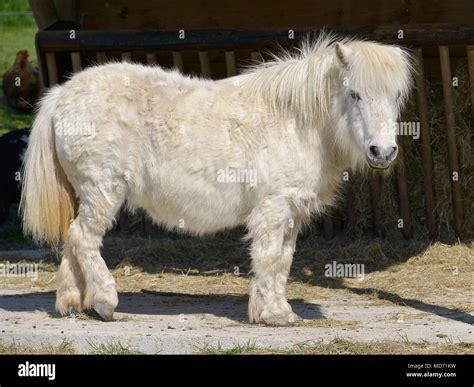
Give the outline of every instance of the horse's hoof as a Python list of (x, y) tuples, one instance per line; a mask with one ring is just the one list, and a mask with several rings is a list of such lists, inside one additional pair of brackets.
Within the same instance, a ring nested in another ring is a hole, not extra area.
[(274, 313), (266, 311), (263, 311), (260, 317), (260, 321), (265, 324), (272, 326), (290, 326), (302, 319), (298, 315), (292, 312)]
[(112, 321), (114, 312), (118, 304), (118, 296), (116, 290), (115, 283), (111, 283), (106, 286), (99, 287), (95, 288), (91, 287), (88, 294), (86, 295), (86, 299), (85, 303), (88, 305), (89, 309), (93, 309), (102, 320), (107, 321)]
[(80, 291), (72, 289), (65, 291), (56, 291), (56, 297), (55, 308), (58, 313), (62, 316), (67, 316), (75, 312), (81, 312), (83, 308), (82, 307)]
[(93, 308), (94, 310), (103, 321), (113, 321), (114, 309), (115, 311), (115, 306), (111, 305), (108, 303), (104, 301), (97, 303)]

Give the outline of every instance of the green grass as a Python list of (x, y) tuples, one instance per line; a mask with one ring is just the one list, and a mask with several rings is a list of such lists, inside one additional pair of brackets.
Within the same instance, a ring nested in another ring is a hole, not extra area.
[[(37, 28), (32, 15), (15, 15), (10, 13), (15, 12), (22, 12), (31, 13), (27, 0), (1, 0), (0, 5), (0, 75), (3, 76), (3, 73), (13, 64), (16, 54), (19, 50), (27, 49), (30, 54), (30, 59), (36, 66), (37, 62), (35, 47), (35, 35)], [(0, 89), (0, 135), (5, 133), (13, 129), (27, 127), (31, 125), (33, 115), (16, 112), (6, 106), (3, 100), (3, 94)]]
[(331, 354), (333, 355), (346, 354), (358, 355), (367, 354), (474, 354), (474, 343), (469, 343), (461, 342), (455, 343), (453, 339), (448, 339), (445, 343), (413, 342), (403, 339), (395, 341), (354, 342), (339, 338), (335, 338), (330, 342), (326, 343), (320, 342), (305, 342), (287, 349), (259, 348), (252, 344), (240, 345), (231, 348), (223, 349), (220, 344), (214, 347), (208, 346), (199, 349), (199, 354), (216, 355), (241, 354), (263, 354), (302, 355)]
[(11, 28), (28, 26), (31, 27), (36, 27), (28, 1), (29, 0), (2, 0), (0, 3), (0, 28), (5, 27), (11, 27)]
[(65, 340), (60, 345), (56, 346), (48, 346), (37, 348), (28, 347), (14, 342), (7, 343), (0, 340), (0, 355), (5, 354), (72, 354), (76, 353), (75, 348), (69, 342)]
[(88, 342), (92, 349), (91, 354), (102, 355), (124, 355), (141, 354), (141, 352), (134, 350), (127, 346), (124, 346), (120, 341), (114, 342), (112, 341), (98, 345), (90, 341)]
[[(449, 338), (445, 343), (413, 342), (402, 339), (398, 341), (354, 342), (335, 337), (331, 342), (305, 342), (287, 349), (258, 348), (255, 344), (249, 343), (224, 349), (220, 344), (200, 348), (196, 348), (198, 354), (213, 355), (280, 354), (285, 355), (348, 354), (358, 355), (365, 354), (474, 354), (474, 343), (456, 342)], [(74, 354), (79, 353), (70, 342), (65, 340), (60, 345), (32, 348), (14, 342), (8, 343), (0, 341), (0, 355), (5, 354)], [(91, 350), (88, 354), (114, 355), (141, 354), (141, 352), (131, 349), (118, 341), (105, 343), (98, 345), (90, 342)]]
[(212, 355), (216, 354), (223, 355), (229, 355), (248, 354), (257, 353), (258, 349), (254, 343), (239, 344), (233, 347), (225, 349), (222, 347), (220, 341), (217, 346), (213, 346), (207, 345), (201, 348), (197, 348), (198, 353)]
[[(67, 340), (56, 346), (32, 347), (21, 345), (15, 342), (10, 342), (8, 343), (0, 340), (0, 355), (5, 354), (74, 354), (81, 353)], [(89, 354), (108, 355), (119, 355), (142, 354), (140, 352), (123, 345), (120, 341), (115, 342), (111, 341), (106, 343), (98, 344), (88, 341), (92, 351), (85, 352)]]

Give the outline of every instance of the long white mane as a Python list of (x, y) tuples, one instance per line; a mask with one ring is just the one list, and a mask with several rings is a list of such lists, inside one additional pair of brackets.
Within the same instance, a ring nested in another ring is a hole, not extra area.
[[(298, 123), (306, 127), (324, 123), (330, 112), (336, 86), (335, 82), (345, 82), (351, 89), (368, 91), (375, 96), (383, 94), (395, 95), (399, 94), (398, 107), (402, 107), (407, 98), (411, 84), (413, 65), (410, 53), (406, 50), (395, 46), (384, 45), (373, 42), (340, 37), (330, 34), (321, 34), (316, 40), (308, 36), (295, 50), (280, 49), (279, 53), (271, 53), (270, 60), (249, 67), (246, 71), (247, 76), (243, 86), (256, 101), (263, 102), (281, 119), (295, 118)], [(340, 69), (341, 65), (336, 57), (335, 48), (336, 43), (349, 47), (354, 53), (342, 78)]]

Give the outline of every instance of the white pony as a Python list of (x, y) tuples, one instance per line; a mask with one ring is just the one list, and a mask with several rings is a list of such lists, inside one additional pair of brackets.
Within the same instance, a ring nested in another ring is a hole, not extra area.
[(396, 133), (386, 129), (395, 121), (411, 87), (412, 69), (409, 53), (396, 46), (324, 36), (315, 42), (303, 44), (296, 54), (283, 53), (270, 62), (257, 65), (241, 75), (217, 81), (186, 77), (175, 71), (129, 63), (114, 63), (90, 68), (74, 76), (63, 85), (52, 88), (42, 100), (32, 130), (26, 155), (21, 206), (25, 231), (37, 242), (64, 243), (56, 305), (60, 314), (93, 308), (104, 320), (110, 320), (118, 303), (116, 284), (100, 253), (102, 239), (124, 202), (130, 209), (143, 208), (157, 223), (199, 235), (245, 224), (251, 241), (252, 272), (248, 312), (250, 321), (281, 325), (291, 324), (297, 318), (286, 299), (286, 286), (298, 233), (312, 214), (318, 214), (333, 203), (344, 172), (362, 167), (387, 168), (397, 156)]

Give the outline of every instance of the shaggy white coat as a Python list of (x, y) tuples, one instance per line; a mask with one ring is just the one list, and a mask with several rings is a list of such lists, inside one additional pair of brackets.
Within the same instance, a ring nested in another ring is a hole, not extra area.
[[(196, 234), (210, 233), (244, 224), (250, 237), (253, 274), (250, 291), (249, 318), (252, 323), (289, 324), (297, 318), (286, 299), (285, 291), (298, 233), (311, 216), (333, 204), (344, 171), (365, 167), (369, 145), (395, 146), (395, 134), (382, 131), (382, 123), (394, 120), (410, 89), (411, 67), (408, 53), (397, 47), (362, 41), (343, 40), (336, 43), (334, 38), (326, 36), (312, 44), (304, 43), (298, 53), (277, 55), (273, 61), (255, 66), (242, 75), (217, 81), (187, 77), (175, 71), (129, 63), (115, 63), (92, 67), (74, 76), (63, 85), (52, 88), (43, 99), (34, 123), (26, 156), (22, 202), (24, 228), (36, 241), (65, 242), (60, 270), (61, 283), (57, 293), (56, 308), (63, 314), (92, 307), (105, 319), (111, 319), (118, 301), (115, 283), (100, 254), (101, 239), (124, 203), (131, 209), (142, 208), (159, 224)], [(245, 176), (252, 176), (253, 185)]]

